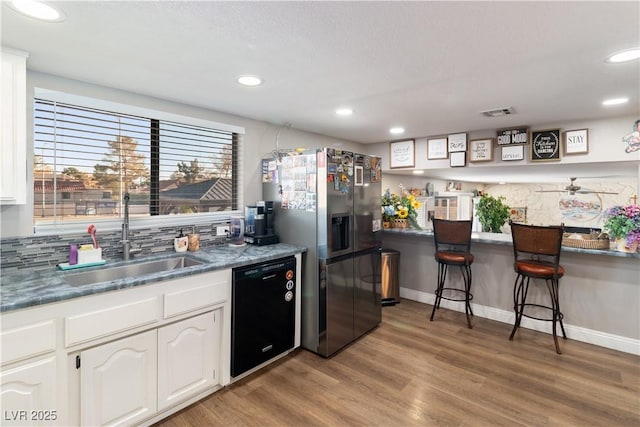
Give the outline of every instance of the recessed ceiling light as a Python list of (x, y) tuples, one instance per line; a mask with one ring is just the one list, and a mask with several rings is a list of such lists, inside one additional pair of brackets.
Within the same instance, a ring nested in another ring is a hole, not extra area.
[(424, 174), (424, 171), (422, 170), (415, 170), (411, 173), (418, 175)]
[(353, 109), (351, 108), (346, 107), (344, 108), (340, 108), (335, 111), (336, 114), (342, 116), (349, 116), (353, 114)]
[(617, 52), (609, 56), (606, 60), (606, 62), (613, 63), (617, 63), (631, 61), (640, 58), (640, 48), (635, 48), (626, 50)]
[(629, 98), (623, 97), (621, 98), (619, 98), (609, 99), (602, 102), (602, 105), (607, 106), (611, 106), (616, 105), (623, 104), (629, 101)]
[(244, 75), (237, 78), (237, 82), (242, 85), (247, 86), (256, 86), (261, 85), (264, 81), (260, 78), (255, 76), (249, 75)]
[(9, 6), (16, 11), (33, 18), (49, 22), (59, 22), (65, 19), (64, 13), (60, 10), (43, 1), (33, 0), (14, 0), (8, 3)]
[(405, 132), (405, 129), (401, 127), (393, 127), (388, 131), (392, 134), (401, 134)]

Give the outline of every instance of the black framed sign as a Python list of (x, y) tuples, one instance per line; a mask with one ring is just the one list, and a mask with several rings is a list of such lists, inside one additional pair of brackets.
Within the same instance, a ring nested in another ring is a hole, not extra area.
[(529, 143), (529, 127), (519, 127), (517, 128), (513, 128), (498, 130), (497, 133), (497, 142), (498, 146), (516, 145)]
[(532, 131), (531, 157), (531, 161), (551, 161), (560, 160), (560, 129), (551, 129), (553, 130)]

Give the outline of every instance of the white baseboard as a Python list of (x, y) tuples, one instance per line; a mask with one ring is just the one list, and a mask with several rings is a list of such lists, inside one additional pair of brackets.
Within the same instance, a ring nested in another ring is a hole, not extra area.
[[(640, 355), (640, 340), (630, 338), (570, 325), (565, 322), (564, 325), (568, 338), (570, 339), (600, 346), (631, 354)], [(513, 325), (515, 316), (514, 312), (471, 303), (474, 316), (485, 318)], [(433, 305), (435, 298), (435, 294), (400, 287), (400, 296), (407, 299)], [(551, 323), (528, 318), (523, 318), (521, 322), (521, 327), (551, 334)], [(455, 311), (464, 312), (464, 303), (446, 300), (442, 299), (440, 306)]]

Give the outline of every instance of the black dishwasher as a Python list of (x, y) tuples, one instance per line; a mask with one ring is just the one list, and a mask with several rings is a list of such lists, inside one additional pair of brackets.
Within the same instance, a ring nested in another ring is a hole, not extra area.
[(294, 347), (295, 327), (296, 259), (291, 257), (252, 266), (233, 269), (232, 296), (231, 376), (236, 377)]

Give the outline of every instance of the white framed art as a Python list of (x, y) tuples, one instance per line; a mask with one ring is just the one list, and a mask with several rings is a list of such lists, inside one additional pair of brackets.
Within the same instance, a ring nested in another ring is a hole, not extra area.
[(434, 159), (445, 159), (448, 157), (447, 142), (447, 137), (441, 138), (428, 139), (427, 152), (427, 159), (431, 160)]

